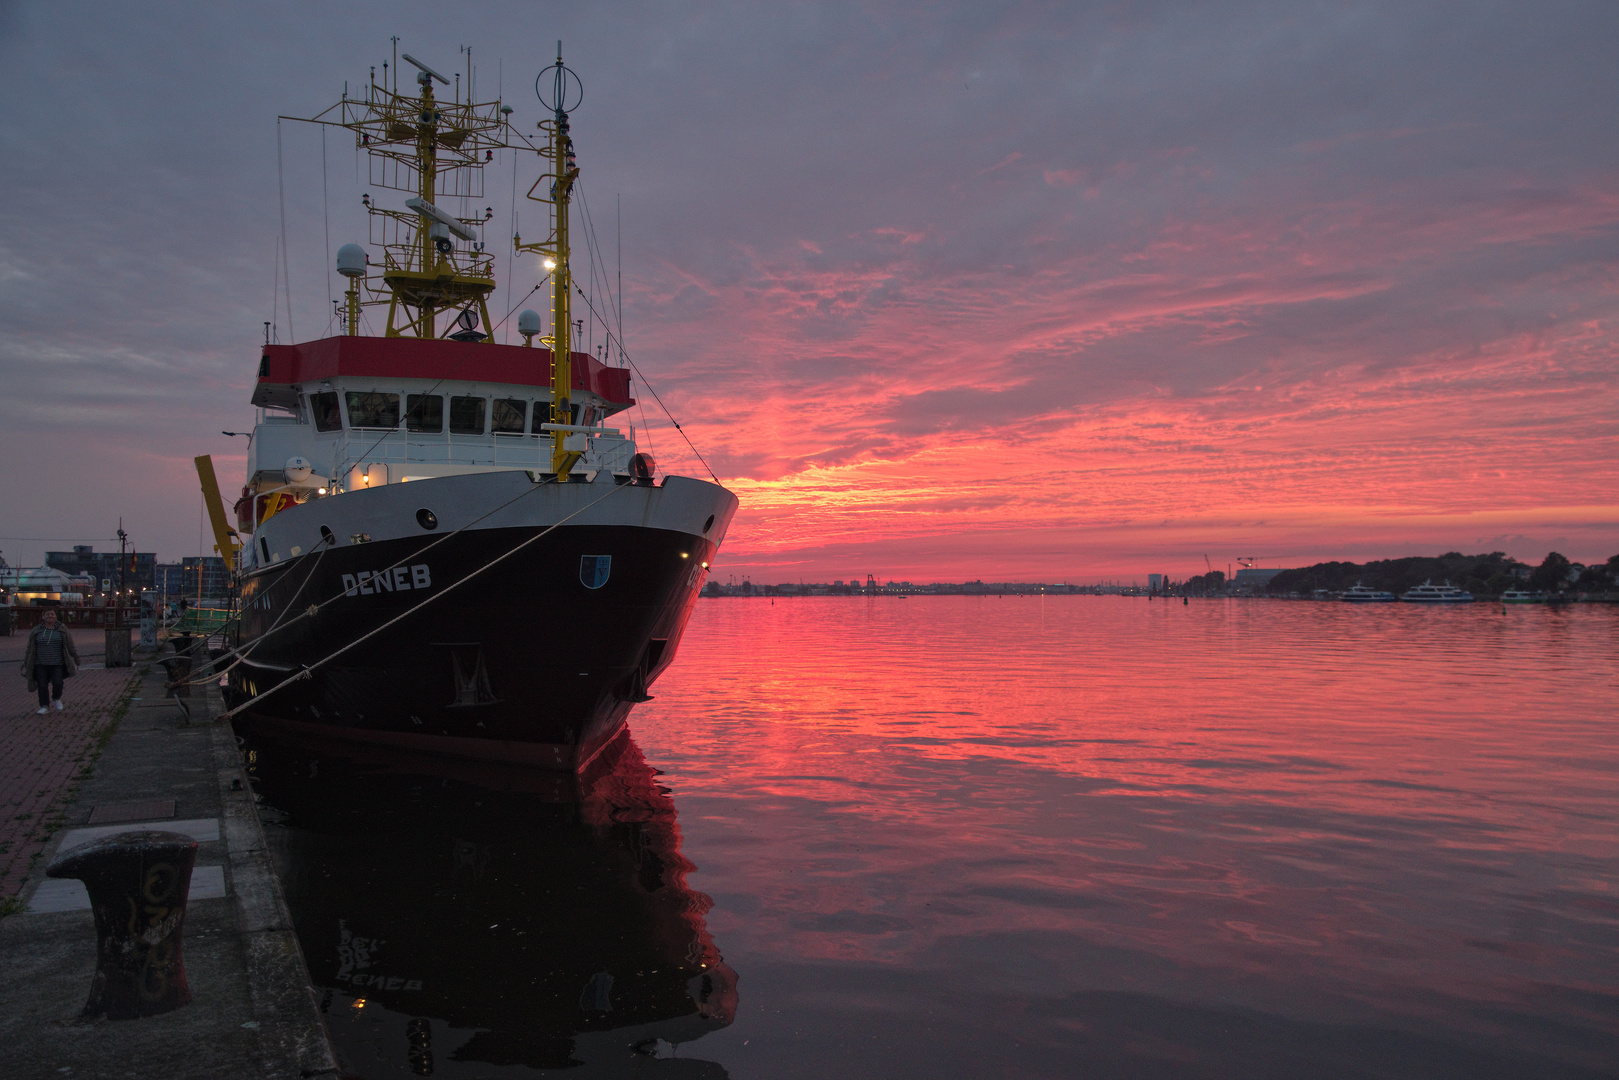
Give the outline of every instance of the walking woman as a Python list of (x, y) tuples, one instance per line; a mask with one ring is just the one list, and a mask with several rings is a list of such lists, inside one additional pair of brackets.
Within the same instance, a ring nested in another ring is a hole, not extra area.
[(65, 626), (59, 624), (56, 611), (52, 606), (43, 610), (41, 623), (31, 632), (26, 648), (22, 672), (31, 690), (37, 689), (39, 706), (36, 715), (46, 714), (51, 707), (62, 711), (63, 679), (77, 674), (79, 657), (72, 637)]

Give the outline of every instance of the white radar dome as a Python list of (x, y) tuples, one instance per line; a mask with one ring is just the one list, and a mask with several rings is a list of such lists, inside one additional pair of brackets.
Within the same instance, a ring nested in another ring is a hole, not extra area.
[(300, 456), (293, 456), (286, 461), (283, 471), (284, 478), (288, 484), (304, 482), (312, 475), (312, 465), (308, 460)]
[(519, 314), (518, 321), (518, 329), (520, 334), (524, 336), (533, 336), (539, 334), (542, 329), (542, 319), (539, 313), (531, 309), (526, 309)]
[(367, 267), (367, 254), (358, 244), (348, 243), (339, 248), (336, 259), (338, 273), (348, 277), (359, 277), (365, 275)]

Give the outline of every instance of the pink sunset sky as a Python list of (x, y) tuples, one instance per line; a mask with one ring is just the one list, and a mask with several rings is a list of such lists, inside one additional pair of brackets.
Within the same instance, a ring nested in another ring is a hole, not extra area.
[[(605, 276), (616, 273), (621, 205), (625, 333), (632, 357), (742, 507), (714, 571), (722, 579), (1090, 580), (1165, 571), (1179, 578), (1250, 555), (1269, 565), (1497, 549), (1536, 563), (1552, 548), (1585, 562), (1619, 552), (1619, 150), (1611, 137), (1619, 109), (1619, 8), (1598, 3), (1523, 6), (1271, 3), (1034, 5), (746, 4), (480, 5), (459, 12), (451, 39), (432, 36), (443, 7), (20, 5), (0, 7), (0, 54), (10, 89), (0, 127), (0, 342), (1, 552), (22, 566), (76, 540), (105, 548), (120, 516), (140, 547), (172, 560), (203, 549), (192, 455), (211, 452), (227, 488), (240, 473), (250, 391), (266, 319), (286, 342), (330, 333), (331, 251), (367, 236), (353, 145), (276, 115), (314, 116), (399, 48), (458, 71), (472, 46), (480, 99), (502, 94), (526, 127), (540, 116), (532, 81), (560, 38), (587, 91), (572, 121)], [(638, 380), (634, 421), (666, 471), (705, 474)], [(487, 203), (511, 220), (513, 159), (490, 167)], [(517, 306), (540, 273), (519, 259), (491, 309)], [(284, 196), (292, 310), (272, 287)]]

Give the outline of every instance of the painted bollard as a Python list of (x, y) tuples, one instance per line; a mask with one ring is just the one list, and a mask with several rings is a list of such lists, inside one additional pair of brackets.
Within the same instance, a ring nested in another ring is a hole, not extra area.
[(197, 845), (196, 840), (181, 834), (156, 831), (136, 831), (108, 836), (59, 854), (46, 869), (47, 877), (83, 880), (90, 897), (97, 935), (97, 968), (83, 1015), (117, 1020), (156, 1015), (178, 1008), (191, 1000), (183, 965), (182, 928)]

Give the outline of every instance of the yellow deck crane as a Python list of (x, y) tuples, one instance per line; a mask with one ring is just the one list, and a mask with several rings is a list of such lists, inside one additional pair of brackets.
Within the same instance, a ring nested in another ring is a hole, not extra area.
[(229, 527), (212, 460), (210, 455), (202, 455), (194, 458), (202, 493), (216, 542), (215, 549), (223, 559), (228, 572), (235, 572), (242, 544), (235, 530)]

